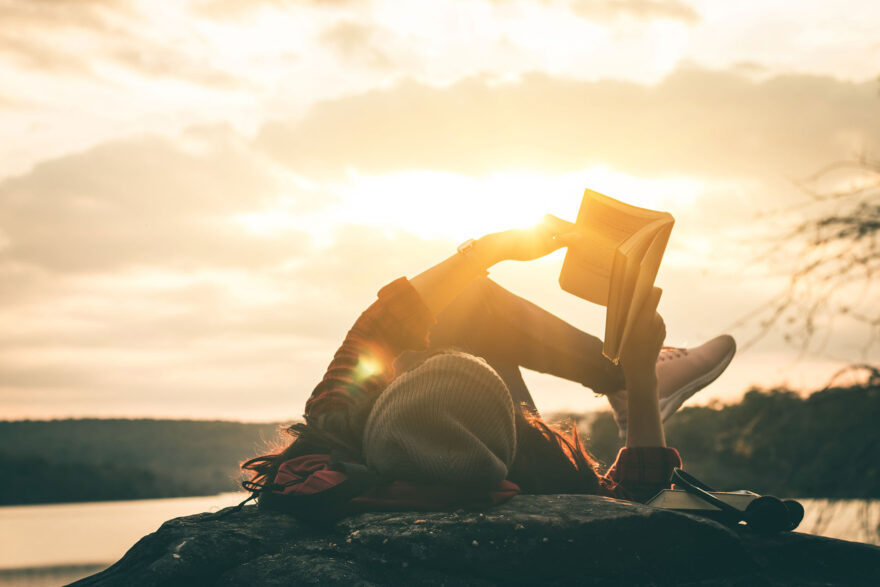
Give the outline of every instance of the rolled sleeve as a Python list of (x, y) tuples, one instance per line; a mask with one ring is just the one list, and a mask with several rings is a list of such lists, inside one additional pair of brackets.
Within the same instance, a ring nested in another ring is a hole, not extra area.
[(600, 481), (600, 493), (606, 496), (640, 502), (646, 501), (663, 489), (670, 488), (673, 469), (683, 465), (677, 449), (665, 447), (635, 447), (620, 449), (615, 462)]
[(365, 410), (394, 376), (393, 360), (405, 350), (421, 350), (427, 347), (427, 334), (435, 320), (422, 298), (406, 278), (400, 278), (383, 287), (378, 293), (378, 300), (363, 312), (352, 327), (334, 356), (321, 381), (314, 389), (306, 404), (305, 417), (308, 422), (353, 448), (359, 445)]

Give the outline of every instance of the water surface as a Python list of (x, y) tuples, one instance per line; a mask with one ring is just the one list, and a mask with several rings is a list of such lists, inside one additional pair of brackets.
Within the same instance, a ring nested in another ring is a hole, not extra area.
[(234, 492), (211, 496), (146, 500), (0, 507), (0, 587), (33, 587), (63, 584), (94, 573), (119, 559), (140, 538), (154, 531), (168, 519), (206, 511), (214, 511), (240, 503), (248, 494)]

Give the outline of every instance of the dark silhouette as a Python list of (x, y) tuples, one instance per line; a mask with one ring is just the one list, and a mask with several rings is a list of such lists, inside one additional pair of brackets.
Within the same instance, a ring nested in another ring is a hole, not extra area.
[(238, 463), (277, 435), (278, 424), (252, 424), (232, 422), (169, 420), (82, 419), (72, 420), (0, 422), (0, 464), (4, 473), (4, 481), (0, 486), (0, 505), (92, 501), (203, 495), (239, 490)]

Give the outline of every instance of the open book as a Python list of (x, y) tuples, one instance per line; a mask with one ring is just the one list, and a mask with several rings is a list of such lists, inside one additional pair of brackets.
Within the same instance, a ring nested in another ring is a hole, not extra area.
[[(645, 504), (655, 507), (700, 513), (716, 512), (720, 514), (721, 510), (717, 507), (681, 489), (663, 489)], [(740, 510), (745, 510), (750, 503), (761, 495), (745, 490), (733, 492), (710, 492), (714, 497)]]
[(586, 189), (576, 221), (577, 229), (586, 236), (582, 245), (569, 247), (559, 279), (562, 289), (584, 299), (607, 307), (603, 353), (616, 364), (619, 360), (621, 348), (631, 332), (632, 324), (639, 311), (648, 303), (656, 309), (662, 291), (653, 286), (675, 219), (668, 213), (632, 206), (594, 191)]

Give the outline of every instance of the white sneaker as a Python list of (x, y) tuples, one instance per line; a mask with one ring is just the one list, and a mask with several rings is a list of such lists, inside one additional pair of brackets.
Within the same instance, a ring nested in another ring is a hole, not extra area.
[[(671, 347), (664, 347), (661, 351), (656, 366), (661, 417), (664, 422), (677, 411), (684, 402), (716, 379), (727, 367), (735, 354), (736, 346), (734, 339), (729, 335), (721, 335), (699, 346), (690, 349)], [(627, 419), (627, 402), (626, 389), (606, 395), (620, 430), (620, 438), (625, 438)]]

